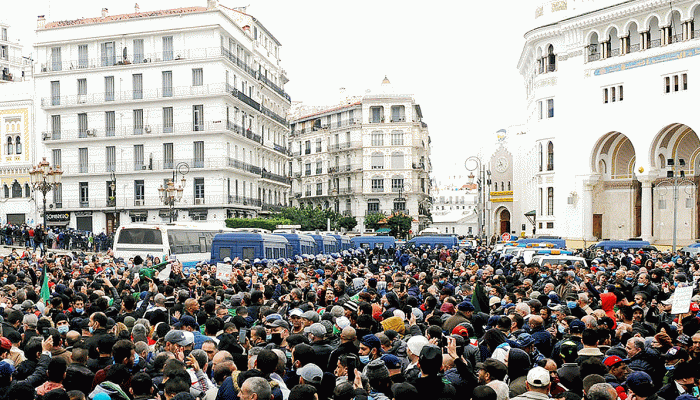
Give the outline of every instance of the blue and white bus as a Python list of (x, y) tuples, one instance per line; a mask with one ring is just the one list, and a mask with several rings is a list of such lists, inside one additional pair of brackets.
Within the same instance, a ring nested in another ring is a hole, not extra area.
[(349, 250), (353, 247), (352, 244), (351, 239), (349, 236), (333, 233), (328, 233), (328, 235), (336, 239), (337, 241), (338, 247), (338, 251)]
[(287, 257), (306, 255), (314, 255), (316, 246), (315, 240), (310, 235), (287, 231), (275, 230), (273, 234), (281, 236), (287, 239), (289, 243)]
[(316, 244), (316, 249), (315, 254), (329, 254), (339, 252), (339, 248), (338, 241), (334, 237), (324, 234), (319, 234), (306, 232), (304, 233), (310, 236), (315, 240)]
[(126, 260), (138, 255), (144, 258), (148, 255), (158, 256), (162, 261), (166, 255), (169, 259), (175, 256), (185, 266), (193, 266), (200, 261), (210, 261), (211, 247), (213, 239), (216, 234), (233, 231), (232, 229), (214, 224), (145, 224), (132, 224), (121, 226), (116, 231), (113, 248), (115, 257), (120, 257)]

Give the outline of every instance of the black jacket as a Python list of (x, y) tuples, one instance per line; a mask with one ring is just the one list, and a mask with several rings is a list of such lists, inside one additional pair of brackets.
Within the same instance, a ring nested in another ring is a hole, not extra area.
[(351, 354), (358, 355), (358, 347), (352, 342), (348, 342), (346, 343), (342, 343), (334, 350), (330, 354), (326, 371), (334, 371), (337, 365), (337, 362), (340, 356), (344, 354)]
[(417, 379), (414, 384), (418, 392), (418, 398), (436, 400), (456, 400), (458, 397), (455, 387), (451, 384), (445, 384), (440, 375), (434, 375), (432, 376), (422, 377)]
[(68, 365), (63, 383), (64, 388), (66, 391), (75, 390), (79, 390), (85, 393), (90, 393), (92, 389), (92, 382), (96, 374), (84, 365), (73, 363)]

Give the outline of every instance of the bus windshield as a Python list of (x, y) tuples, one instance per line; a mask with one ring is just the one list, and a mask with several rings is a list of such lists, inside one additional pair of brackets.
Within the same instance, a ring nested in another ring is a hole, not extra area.
[(117, 241), (118, 244), (132, 244), (163, 245), (163, 240), (162, 233), (159, 229), (137, 228), (125, 228), (122, 229)]

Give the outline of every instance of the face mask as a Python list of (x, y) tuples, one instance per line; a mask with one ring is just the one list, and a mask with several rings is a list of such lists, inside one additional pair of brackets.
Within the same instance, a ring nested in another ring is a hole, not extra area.
[(566, 333), (565, 332), (565, 327), (562, 325), (558, 325), (558, 332), (562, 334)]
[(69, 326), (67, 325), (63, 325), (65, 326), (61, 326), (57, 327), (58, 332), (61, 334), (66, 334), (69, 330)]
[(577, 305), (575, 301), (568, 301), (567, 303), (567, 307), (570, 309), (572, 309), (576, 307), (576, 305)]
[(632, 281), (634, 279), (631, 277), (626, 277), (625, 279), (628, 281)]
[(292, 355), (291, 351), (287, 350), (286, 349), (285, 354), (286, 358), (291, 361)]
[(84, 309), (82, 308), (77, 308), (76, 307), (75, 312), (79, 314), (82, 313), (83, 313)]
[(440, 285), (441, 284), (444, 284), (445, 282), (445, 280), (439, 280)]
[(675, 365), (666, 365), (665, 367), (667, 371), (671, 371), (675, 369)]
[(547, 274), (541, 274), (542, 279), (543, 278), (547, 278)]
[(133, 365), (137, 365), (139, 362), (140, 361), (140, 357), (138, 353), (136, 353), (135, 352), (134, 357)]
[(271, 341), (272, 337), (272, 335), (271, 334), (267, 334), (266, 337), (266, 341), (269, 341), (267, 342)]
[[(282, 343), (282, 340), (281, 333), (272, 333), (268, 339), (268, 341), (270, 341), (274, 344), (278, 346)], [(291, 352), (290, 355), (291, 357)]]
[(677, 287), (679, 284), (679, 282), (674, 282), (674, 287)]
[(505, 299), (501, 301), (501, 305), (504, 306), (507, 304), (506, 300)]
[(390, 306), (390, 304), (389, 303), (384, 303), (383, 305), (385, 308), (389, 308)]
[(92, 326), (89, 327), (89, 332), (92, 334), (94, 330)]
[(359, 359), (362, 364), (366, 364), (369, 363), (370, 360), (369, 355), (361, 355), (360, 354)]

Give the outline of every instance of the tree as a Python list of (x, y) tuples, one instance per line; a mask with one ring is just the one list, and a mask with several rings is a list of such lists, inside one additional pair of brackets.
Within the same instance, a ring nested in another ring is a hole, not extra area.
[(386, 221), (387, 225), (391, 230), (391, 235), (397, 238), (401, 238), (407, 236), (411, 228), (412, 221), (413, 221), (412, 217), (401, 212), (397, 212), (389, 217)]
[(366, 215), (364, 223), (366, 229), (371, 229), (376, 230), (380, 228), (380, 223), (385, 220), (386, 216), (382, 213), (374, 213)]
[(343, 228), (349, 231), (353, 230), (357, 225), (358, 223), (357, 219), (353, 216), (344, 216), (346, 217), (342, 217), (338, 220), (337, 224), (339, 228)]
[(292, 225), (300, 225), (302, 231), (326, 230), (327, 226), (327, 220), (331, 219), (331, 227), (337, 227), (337, 222), (341, 216), (332, 209), (325, 209), (309, 207), (303, 208), (289, 207), (283, 209), (278, 216), (281, 218), (290, 220)]

